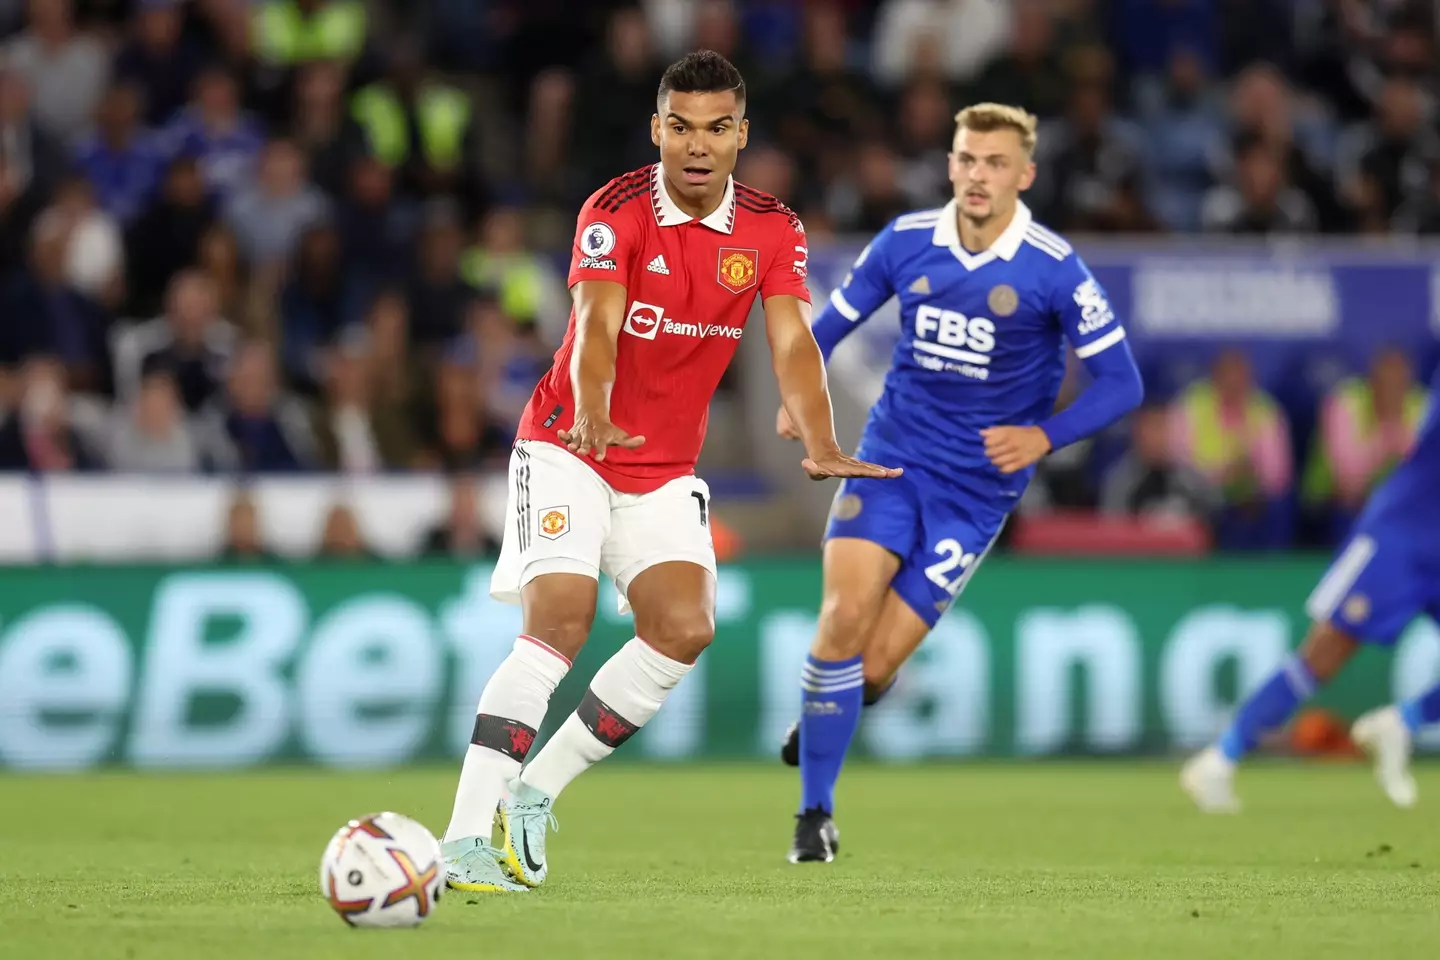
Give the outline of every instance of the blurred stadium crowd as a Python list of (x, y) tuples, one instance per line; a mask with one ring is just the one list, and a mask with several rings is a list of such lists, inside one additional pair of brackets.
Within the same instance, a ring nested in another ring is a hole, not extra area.
[[(504, 464), (512, 425), (567, 322), (563, 270), (577, 204), (611, 177), (654, 160), (646, 123), (663, 63), (700, 45), (729, 55), (747, 76), (752, 134), (738, 177), (796, 207), (815, 241), (876, 231), (899, 212), (946, 201), (945, 157), (956, 108), (979, 99), (1022, 103), (1042, 116), (1039, 182), (1027, 199), (1049, 225), (1070, 233), (1375, 234), (1440, 232), (1440, 136), (1435, 125), (1436, 5), (1385, 0), (723, 0), (0, 0), (0, 470), (182, 472), (477, 470)], [(1083, 445), (1050, 462), (1026, 505), (1098, 507), (1115, 513), (1178, 512), (1213, 519), (1222, 544), (1242, 548), (1326, 539), (1408, 445), (1424, 403), (1409, 356), (1391, 351), (1323, 399), (1313, 440), (1297, 446), (1283, 410), (1251, 380), (1244, 354), (1230, 352), (1191, 390), (1134, 418), (1129, 452), (1098, 481), (1085, 470)], [(1309, 526), (1295, 523), (1297, 501), (1318, 508)]]

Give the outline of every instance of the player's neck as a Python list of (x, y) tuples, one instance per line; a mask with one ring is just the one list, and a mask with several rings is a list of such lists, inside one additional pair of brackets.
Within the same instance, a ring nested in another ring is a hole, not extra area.
[(980, 253), (990, 248), (1013, 222), (1017, 209), (1013, 208), (1008, 214), (1001, 216), (992, 216), (979, 224), (957, 211), (958, 230), (962, 246), (970, 253)]
[(723, 201), (728, 183), (728, 177), (719, 183), (718, 188), (698, 201), (690, 201), (675, 189), (666, 175), (662, 175), (662, 186), (675, 206), (688, 216), (695, 220), (702, 220), (719, 209)]

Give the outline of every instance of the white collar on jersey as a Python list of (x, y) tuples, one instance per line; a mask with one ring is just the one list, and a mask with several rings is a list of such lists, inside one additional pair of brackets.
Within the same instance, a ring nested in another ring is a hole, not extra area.
[[(694, 219), (676, 205), (662, 181), (662, 166), (658, 162), (652, 167), (651, 188), (651, 197), (657, 224), (663, 227), (680, 225)], [(733, 232), (736, 209), (735, 186), (733, 176), (727, 178), (725, 194), (718, 208), (699, 222), (720, 233), (729, 234)]]
[(947, 247), (965, 268), (973, 271), (997, 258), (1007, 261), (1012, 261), (1022, 245), (1033, 219), (1030, 209), (1021, 201), (1017, 201), (1016, 208), (1010, 224), (989, 248), (973, 255), (963, 247), (959, 234), (957, 201), (953, 199), (941, 211), (939, 220), (934, 228), (932, 242), (936, 246)]

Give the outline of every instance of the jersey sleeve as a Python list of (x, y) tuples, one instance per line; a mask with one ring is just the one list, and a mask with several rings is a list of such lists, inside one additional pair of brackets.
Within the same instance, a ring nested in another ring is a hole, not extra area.
[(827, 362), (837, 345), (890, 298), (894, 292), (888, 254), (893, 232), (893, 224), (882, 230), (860, 253), (840, 285), (833, 290), (829, 299), (812, 321), (812, 332)]
[(792, 214), (780, 232), (779, 247), (760, 285), (760, 295), (763, 300), (775, 296), (795, 296), (807, 302), (811, 299), (807, 283), (808, 275), (808, 244), (803, 225), (797, 216)]
[(639, 243), (639, 229), (631, 210), (623, 206), (612, 209), (596, 202), (605, 195), (601, 192), (586, 202), (578, 216), (567, 286), (572, 286), (581, 280), (601, 280), (625, 284)]
[(1078, 255), (1072, 254), (1058, 264), (1051, 291), (1051, 307), (1078, 358), (1084, 360), (1110, 349), (1126, 338), (1125, 330), (1114, 311), (1104, 290)]

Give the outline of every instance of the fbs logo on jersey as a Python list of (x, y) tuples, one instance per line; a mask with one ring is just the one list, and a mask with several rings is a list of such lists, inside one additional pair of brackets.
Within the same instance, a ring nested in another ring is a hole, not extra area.
[(718, 253), (718, 282), (730, 292), (737, 294), (745, 291), (756, 283), (756, 265), (759, 254), (759, 250), (722, 247)]
[(566, 534), (569, 530), (568, 506), (553, 506), (539, 510), (539, 535), (547, 539), (555, 540)]
[(989, 367), (996, 344), (994, 321), (984, 317), (968, 317), (956, 311), (943, 309), (927, 304), (918, 308), (915, 319), (915, 336), (912, 344), (916, 363), (926, 370), (957, 372), (972, 379), (987, 380), (990, 374)]

